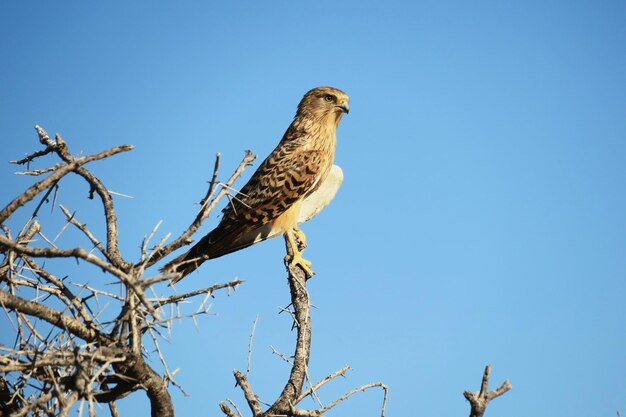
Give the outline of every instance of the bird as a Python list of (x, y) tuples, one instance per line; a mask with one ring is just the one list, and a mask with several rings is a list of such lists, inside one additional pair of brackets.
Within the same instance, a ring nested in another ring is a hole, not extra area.
[(260, 165), (246, 184), (230, 199), (230, 203), (223, 209), (221, 221), (215, 228), (202, 238), (189, 250), (162, 267), (160, 272), (177, 274), (169, 284), (174, 284), (198, 268), (203, 262), (231, 253), (276, 236), (285, 235), (289, 249), (285, 261), (289, 267), (299, 264), (309, 279), (313, 274), (310, 262), (301, 256), (306, 244), (306, 236), (297, 226), (314, 215), (332, 199), (343, 178), (342, 170), (333, 164), (336, 145), (336, 130), (343, 115), (349, 113), (349, 96), (337, 88), (325, 86), (313, 88), (305, 94), (299, 104), (294, 118), (277, 146)]

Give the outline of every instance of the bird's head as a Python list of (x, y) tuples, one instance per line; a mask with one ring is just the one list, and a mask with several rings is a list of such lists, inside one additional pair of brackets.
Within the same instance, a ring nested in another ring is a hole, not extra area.
[(349, 96), (340, 90), (332, 87), (318, 87), (311, 90), (305, 94), (298, 107), (298, 111), (296, 117), (312, 117), (322, 122), (338, 124), (343, 114), (349, 112)]

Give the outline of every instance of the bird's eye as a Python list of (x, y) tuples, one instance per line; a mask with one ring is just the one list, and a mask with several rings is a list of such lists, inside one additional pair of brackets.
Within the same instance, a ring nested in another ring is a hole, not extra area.
[(329, 94), (330, 95), (326, 95), (324, 99), (326, 99), (324, 100), (328, 102), (332, 102), (336, 99), (335, 98), (334, 96)]

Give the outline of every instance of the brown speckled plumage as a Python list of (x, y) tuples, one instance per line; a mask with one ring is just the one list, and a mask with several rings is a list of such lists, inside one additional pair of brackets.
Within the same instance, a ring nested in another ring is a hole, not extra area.
[(163, 272), (179, 272), (183, 275), (172, 282), (177, 281), (194, 270), (205, 260), (218, 257), (246, 247), (266, 239), (280, 235), (296, 227), (301, 201), (318, 189), (328, 174), (333, 164), (336, 140), (336, 128), (343, 114), (348, 112), (348, 96), (340, 90), (330, 87), (318, 87), (306, 93), (300, 103), (295, 117), (279, 144), (262, 163), (251, 178), (225, 208), (219, 225), (184, 254), (173, 260), (163, 268)]

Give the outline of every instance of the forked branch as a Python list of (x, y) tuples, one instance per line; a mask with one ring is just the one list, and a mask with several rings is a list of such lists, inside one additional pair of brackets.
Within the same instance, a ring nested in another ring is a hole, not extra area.
[(471, 406), (470, 417), (482, 417), (488, 405), (491, 400), (500, 396), (509, 391), (512, 387), (509, 381), (505, 380), (501, 386), (494, 390), (488, 391), (489, 378), (491, 370), (491, 365), (487, 365), (484, 372), (482, 379), (480, 391), (474, 392), (466, 391), (463, 393), (465, 397), (470, 403)]

